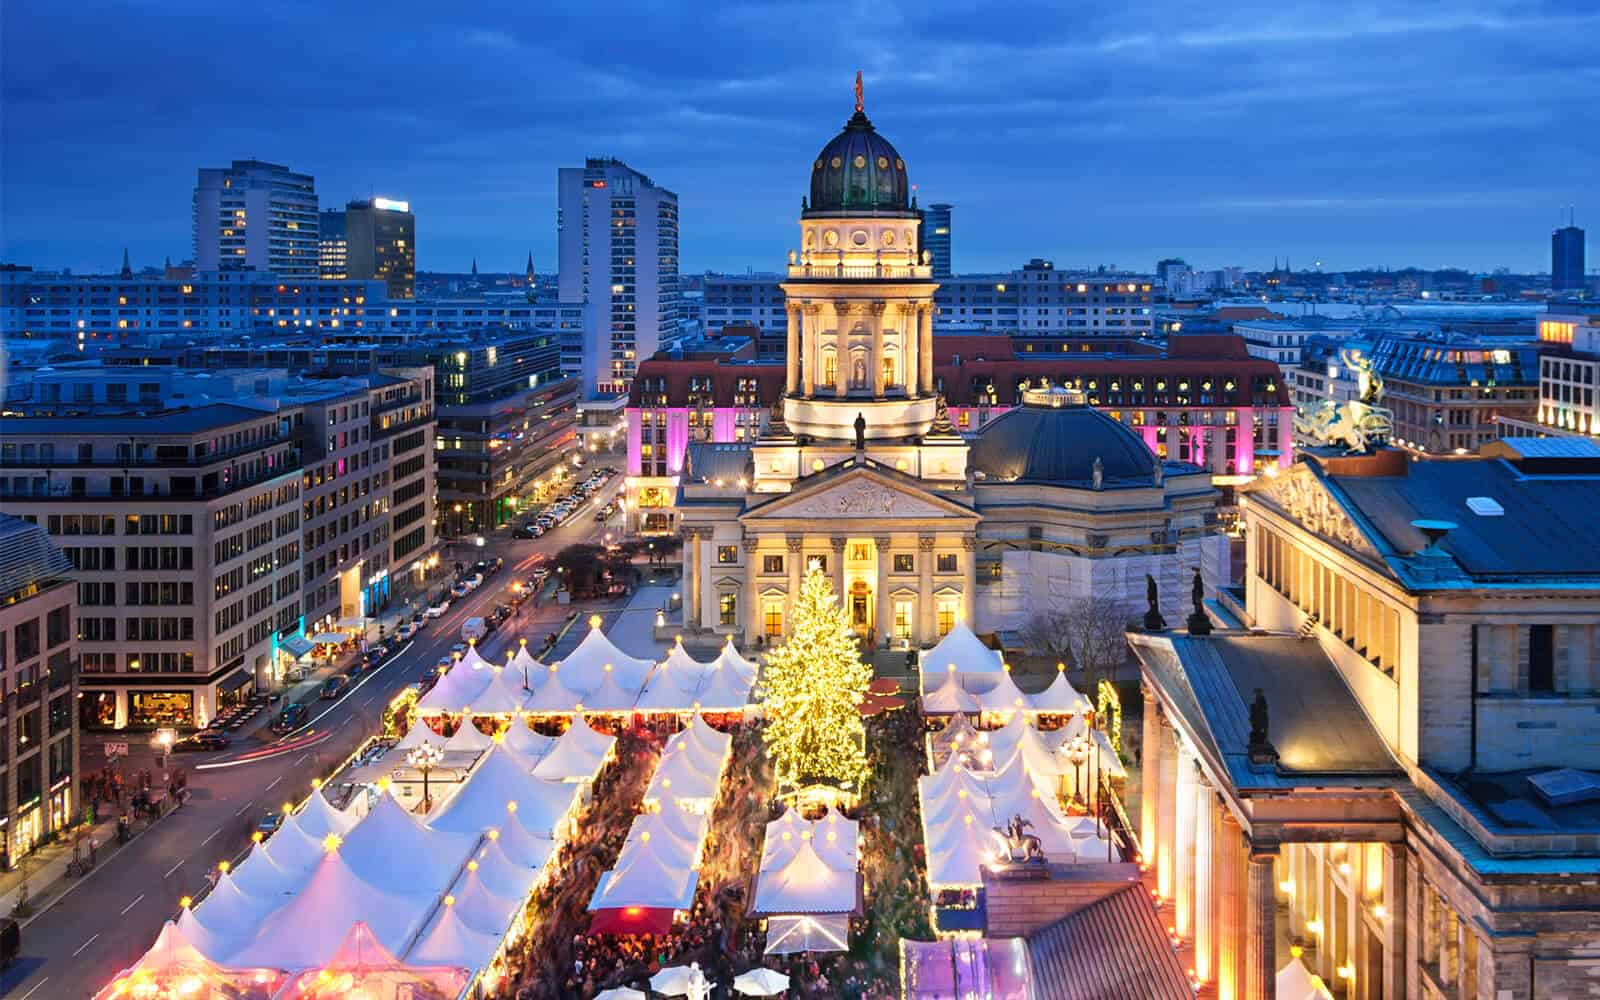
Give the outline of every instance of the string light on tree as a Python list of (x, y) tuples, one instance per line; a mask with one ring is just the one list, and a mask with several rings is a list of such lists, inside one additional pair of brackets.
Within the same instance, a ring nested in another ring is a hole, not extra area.
[(808, 785), (832, 785), (845, 789), (859, 788), (867, 767), (864, 749), (865, 729), (859, 710), (872, 676), (871, 667), (861, 661), (847, 610), (838, 601), (827, 576), (814, 568), (806, 577), (791, 613), (791, 628), (786, 639), (767, 654), (764, 687), (767, 722), (765, 740), (781, 788), (801, 788)]

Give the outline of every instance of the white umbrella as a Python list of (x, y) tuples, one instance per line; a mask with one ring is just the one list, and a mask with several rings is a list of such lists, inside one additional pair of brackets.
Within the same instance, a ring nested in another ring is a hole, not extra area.
[(618, 987), (606, 990), (596, 995), (595, 1000), (647, 1000), (646, 994), (636, 989), (629, 987)]
[(666, 996), (687, 996), (692, 1000), (700, 1000), (709, 995), (709, 984), (696, 962), (688, 966), (676, 966), (663, 969), (651, 977), (650, 983), (653, 990)]
[(767, 968), (759, 967), (750, 970), (736, 977), (733, 982), (734, 988), (740, 993), (750, 996), (773, 996), (781, 994), (789, 987), (789, 976)]

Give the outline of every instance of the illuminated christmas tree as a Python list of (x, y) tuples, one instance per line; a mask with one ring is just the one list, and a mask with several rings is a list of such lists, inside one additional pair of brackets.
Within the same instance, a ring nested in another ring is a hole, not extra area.
[(780, 788), (796, 788), (820, 784), (858, 790), (865, 774), (864, 727), (859, 708), (872, 677), (872, 668), (861, 661), (847, 612), (834, 595), (828, 577), (814, 568), (805, 578), (798, 600), (791, 607), (789, 636), (767, 654), (764, 687), (767, 723), (765, 739)]

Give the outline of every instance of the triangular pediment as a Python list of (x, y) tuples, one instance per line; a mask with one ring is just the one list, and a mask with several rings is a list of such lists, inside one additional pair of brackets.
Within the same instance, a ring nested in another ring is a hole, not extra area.
[(1251, 501), (1265, 503), (1311, 532), (1369, 558), (1382, 560), (1381, 554), (1340, 500), (1306, 463), (1298, 463), (1278, 476), (1258, 479), (1249, 490)]
[(869, 465), (832, 469), (797, 482), (793, 490), (752, 508), (740, 517), (742, 521), (799, 520), (863, 520), (877, 522), (899, 519), (955, 519), (975, 524), (979, 516), (971, 508), (919, 486), (907, 477)]

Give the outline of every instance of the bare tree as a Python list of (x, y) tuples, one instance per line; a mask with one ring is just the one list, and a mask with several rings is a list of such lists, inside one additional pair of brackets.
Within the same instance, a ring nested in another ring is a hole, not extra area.
[(1125, 632), (1137, 610), (1130, 605), (1102, 595), (1068, 599), (1057, 606), (1037, 613), (1024, 624), (1021, 635), (1025, 647), (1032, 653), (1050, 656), (1081, 672), (1085, 685), (1082, 689), (1091, 693), (1100, 678), (1110, 677), (1129, 655)]

